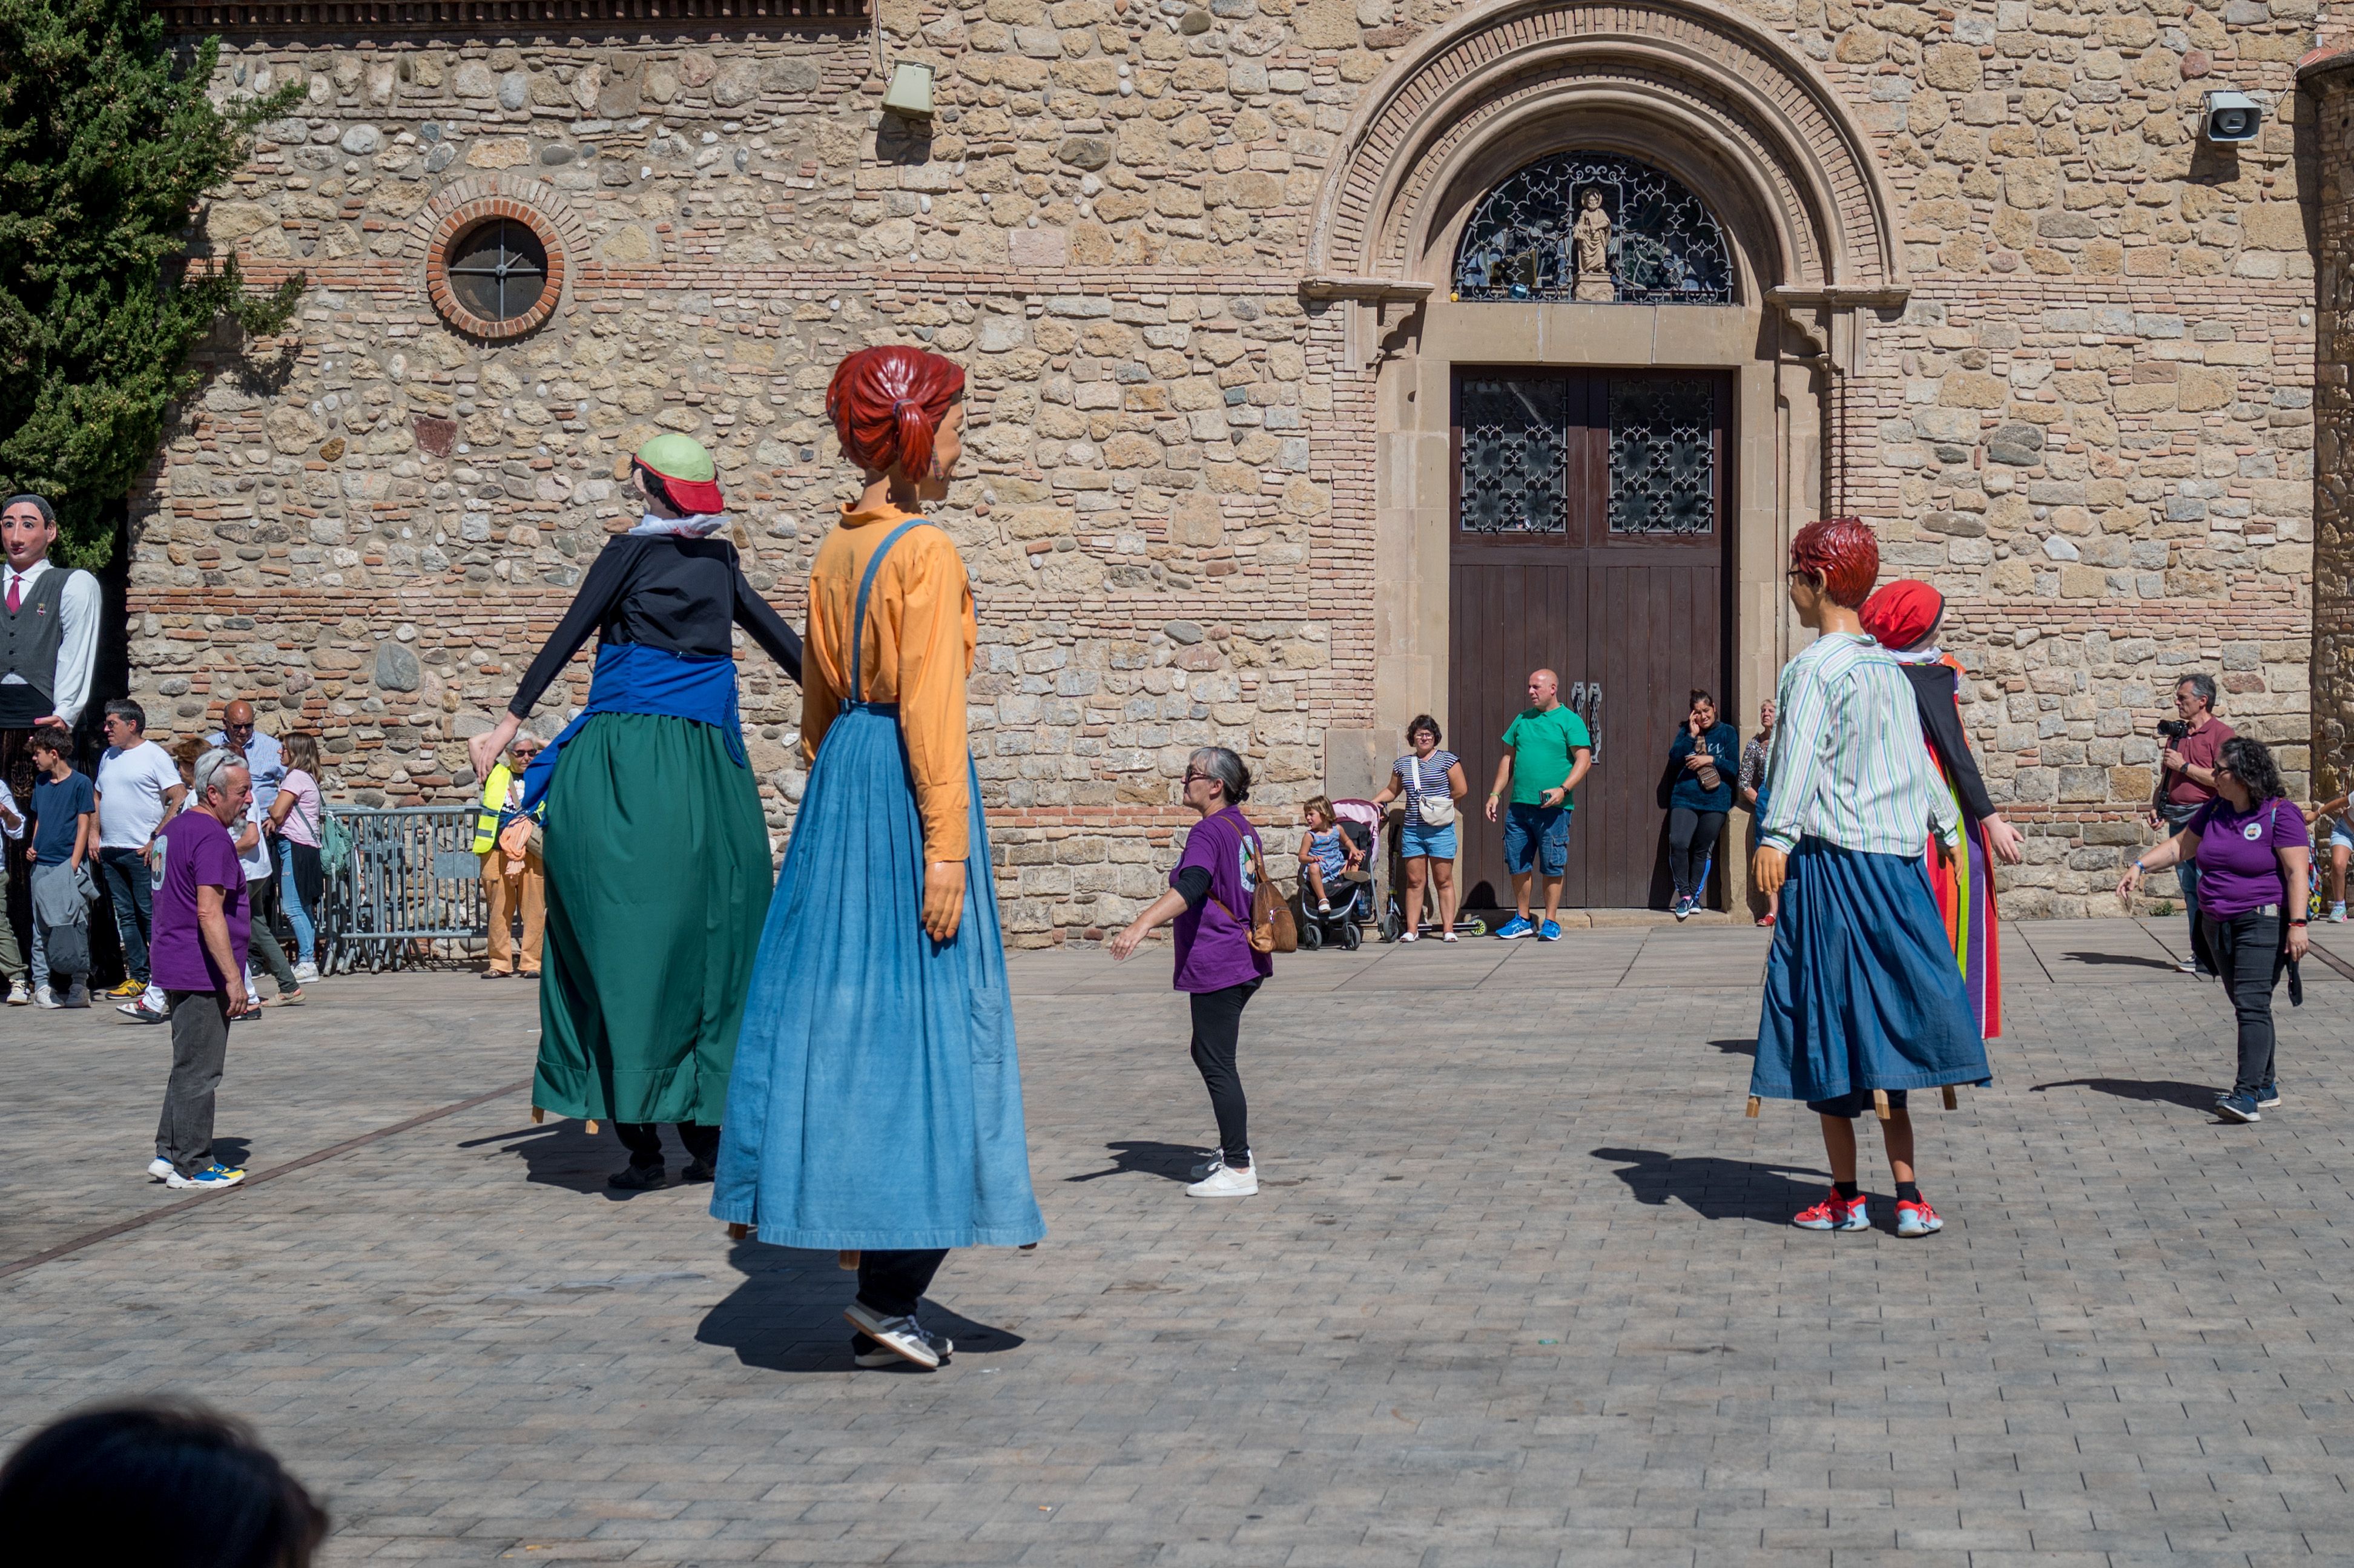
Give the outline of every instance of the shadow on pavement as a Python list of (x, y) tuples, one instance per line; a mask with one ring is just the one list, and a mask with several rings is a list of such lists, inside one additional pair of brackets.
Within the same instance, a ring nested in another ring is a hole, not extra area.
[[(1662, 1206), (1675, 1198), (1705, 1219), (1745, 1219), (1787, 1225), (1792, 1216), (1820, 1197), (1829, 1180), (1829, 1173), (1804, 1167), (1787, 1167), (1712, 1156), (1676, 1157), (1658, 1150), (1602, 1148), (1591, 1151), (1593, 1157), (1622, 1163), (1626, 1168), (1615, 1172), (1639, 1202)], [(1814, 1178), (1807, 1183), (1789, 1179), (1793, 1174)]]
[[(838, 1268), (834, 1254), (771, 1246), (743, 1240), (731, 1245), (729, 1262), (746, 1277), (730, 1296), (711, 1308), (696, 1330), (695, 1341), (734, 1351), (742, 1365), (790, 1372), (837, 1372), (855, 1370), (850, 1348), (854, 1331), (841, 1315), (855, 1295), (855, 1275)], [(956, 1349), (940, 1372), (949, 1373), (967, 1355), (997, 1353), (1023, 1345), (1023, 1336), (970, 1319), (928, 1297), (920, 1313), (925, 1328), (953, 1340)], [(937, 1283), (953, 1288), (956, 1259), (952, 1253)], [(926, 1375), (912, 1364), (876, 1371)]]
[(1756, 1051), (1756, 1041), (1754, 1036), (1749, 1038), (1712, 1040), (1709, 1044), (1723, 1054), (1742, 1055), (1755, 1057)]
[(1087, 1182), (1123, 1173), (1141, 1173), (1180, 1182), (1193, 1181), (1192, 1166), (1207, 1158), (1207, 1151), (1198, 1147), (1175, 1145), (1151, 1140), (1115, 1140), (1105, 1145), (1113, 1161), (1110, 1168), (1064, 1178), (1066, 1182)]
[(2094, 951), (2070, 951), (2061, 955), (2067, 960), (2092, 966), (2112, 966), (2138, 967), (2175, 973), (2179, 973), (2179, 966), (2172, 960), (2138, 956)]
[(2172, 1080), (2140, 1080), (2109, 1077), (2091, 1077), (2034, 1085), (2030, 1092), (2040, 1093), (2061, 1087), (2084, 1087), (2125, 1099), (2152, 1103), (2168, 1103), (2212, 1114), (2217, 1096), (2213, 1086), (2200, 1086)]
[[(608, 1187), (607, 1178), (628, 1164), (629, 1158), (615, 1136), (603, 1127), (593, 1138), (579, 1120), (566, 1119), (460, 1144), (461, 1149), (499, 1143), (498, 1153), (519, 1156), (526, 1166), (526, 1179), (530, 1183), (557, 1186), (583, 1195), (599, 1195), (618, 1203), (644, 1194)], [(673, 1129), (664, 1128), (664, 1150), (671, 1186), (676, 1186), (687, 1158)]]

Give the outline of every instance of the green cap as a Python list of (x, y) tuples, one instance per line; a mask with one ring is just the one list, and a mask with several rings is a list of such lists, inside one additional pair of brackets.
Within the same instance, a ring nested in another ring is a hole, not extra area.
[(707, 482), (716, 480), (716, 465), (708, 450), (700, 443), (684, 434), (666, 433), (650, 440), (635, 453), (636, 461), (663, 477), (693, 482)]

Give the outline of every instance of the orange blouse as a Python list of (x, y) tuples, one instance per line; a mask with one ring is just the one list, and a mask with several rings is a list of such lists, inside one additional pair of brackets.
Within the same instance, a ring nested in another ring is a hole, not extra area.
[[(868, 596), (864, 647), (859, 651), (866, 701), (896, 704), (922, 821), (927, 863), (961, 863), (969, 855), (969, 749), (967, 686), (977, 644), (977, 624), (967, 570), (951, 538), (938, 526), (911, 528), (893, 546)], [(820, 546), (812, 563), (802, 667), (803, 693), (802, 752), (811, 763), (842, 703), (855, 695), (849, 657), (858, 589), (874, 551), (908, 514), (886, 503), (866, 511), (844, 509), (840, 522)]]

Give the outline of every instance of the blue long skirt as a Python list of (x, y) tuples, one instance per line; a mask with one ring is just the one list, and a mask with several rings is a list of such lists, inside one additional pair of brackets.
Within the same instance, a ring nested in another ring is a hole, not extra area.
[(1876, 1089), (1891, 1091), (1989, 1082), (1988, 1064), (1967, 991), (1919, 856), (1856, 852), (1808, 836), (1791, 855), (1766, 976), (1751, 1093), (1762, 1097), (1820, 1100)]
[(972, 776), (965, 907), (956, 937), (935, 944), (919, 926), (924, 870), (922, 824), (896, 715), (888, 709), (847, 706), (823, 736), (760, 940), (730, 1085), (711, 1213), (724, 1222), (751, 1224), (762, 1243), (814, 1249), (917, 1249), (1030, 1244), (1045, 1234), (1029, 1175), (1014, 1029), (978, 778)]

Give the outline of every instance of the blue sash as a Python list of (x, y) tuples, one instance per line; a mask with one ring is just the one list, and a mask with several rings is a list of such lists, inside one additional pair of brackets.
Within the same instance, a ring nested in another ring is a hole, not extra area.
[(710, 725), (722, 730), (733, 762), (749, 768), (742, 739), (735, 662), (731, 655), (693, 656), (641, 644), (607, 642), (599, 646), (588, 705), (545, 749), (526, 769), (521, 811), (531, 812), (547, 791), (561, 750), (595, 715), (608, 713), (673, 716)]
[(841, 704), (842, 712), (872, 709), (896, 715), (897, 705), (871, 704), (864, 700), (863, 665), (864, 630), (869, 596), (885, 558), (899, 538), (916, 526), (938, 526), (926, 518), (911, 518), (896, 526), (875, 549), (864, 574), (855, 601), (853, 644), (851, 649), (853, 685), (851, 699)]

